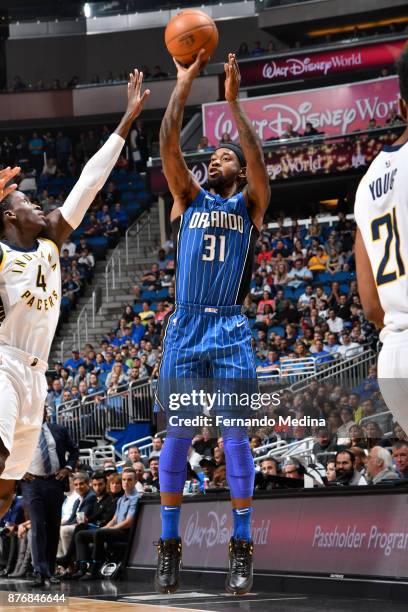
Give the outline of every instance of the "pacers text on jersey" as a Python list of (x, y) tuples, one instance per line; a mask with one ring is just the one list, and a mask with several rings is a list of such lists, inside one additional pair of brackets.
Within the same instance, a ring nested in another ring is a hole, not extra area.
[(52, 291), (52, 294), (47, 297), (43, 298), (39, 298), (33, 295), (31, 291), (27, 290), (21, 295), (21, 299), (25, 300), (27, 306), (31, 308), (35, 308), (38, 310), (43, 310), (48, 311), (56, 305), (58, 305), (59, 300), (59, 296), (55, 290)]

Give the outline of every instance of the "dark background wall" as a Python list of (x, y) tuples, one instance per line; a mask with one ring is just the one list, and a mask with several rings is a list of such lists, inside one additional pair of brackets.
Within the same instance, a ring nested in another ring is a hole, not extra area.
[[(16, 74), (26, 81), (35, 82), (40, 79), (50, 81), (54, 78), (59, 78), (63, 81), (67, 81), (75, 74), (79, 77), (81, 82), (89, 82), (93, 74), (98, 73), (103, 79), (110, 69), (115, 77), (119, 72), (146, 64), (151, 70), (157, 63), (166, 71), (174, 73), (174, 66), (164, 44), (164, 31), (161, 27), (156, 29), (126, 31), (126, 32), (84, 36), (80, 35), (54, 38), (16, 39), (7, 40), (7, 67), (9, 84)], [(247, 41), (251, 48), (256, 39), (266, 44), (270, 36), (258, 30), (256, 17), (216, 22), (220, 35), (220, 42), (213, 59), (214, 62), (223, 61), (229, 51), (236, 51), (242, 41)]]

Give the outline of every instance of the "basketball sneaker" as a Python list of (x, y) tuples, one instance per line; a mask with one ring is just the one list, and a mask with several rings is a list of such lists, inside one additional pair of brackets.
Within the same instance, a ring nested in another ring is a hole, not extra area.
[(226, 591), (235, 595), (243, 595), (247, 593), (251, 590), (253, 582), (253, 542), (231, 537), (229, 544), (229, 569), (225, 584)]
[(157, 567), (154, 582), (155, 589), (161, 593), (173, 593), (177, 591), (179, 587), (179, 574), (181, 565), (182, 551), (182, 544), (180, 538), (169, 538), (164, 540), (160, 538), (157, 544), (158, 558)]

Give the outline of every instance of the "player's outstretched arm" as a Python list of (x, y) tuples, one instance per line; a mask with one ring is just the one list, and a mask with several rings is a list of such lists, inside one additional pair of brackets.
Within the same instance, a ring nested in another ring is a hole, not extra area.
[(228, 56), (228, 62), (224, 64), (224, 68), (226, 76), (225, 85), (225, 96), (237, 125), (240, 142), (242, 148), (247, 162), (247, 186), (245, 191), (247, 198), (247, 203), (251, 211), (251, 217), (255, 225), (260, 229), (270, 200), (270, 194), (269, 179), (264, 160), (261, 142), (256, 133), (249, 119), (239, 103), (238, 96), (241, 77), (235, 54), (231, 53)]
[(13, 183), (9, 185), (6, 184), (21, 172), (21, 168), (17, 166), (13, 168), (8, 167), (4, 169), (0, 170), (0, 202), (4, 200), (9, 194), (17, 188), (17, 184)]
[(355, 251), (356, 267), (359, 293), (365, 316), (368, 320), (373, 322), (379, 328), (384, 328), (384, 311), (381, 305), (377, 288), (373, 274), (371, 265), (360, 229), (357, 229), (355, 245)]
[(145, 90), (142, 94), (143, 73), (136, 70), (130, 76), (128, 84), (128, 103), (126, 111), (116, 130), (99, 150), (86, 164), (79, 179), (62, 207), (51, 212), (47, 217), (48, 230), (42, 235), (54, 241), (60, 247), (73, 230), (79, 226), (98, 192), (103, 186), (117, 161), (133, 122), (140, 114), (146, 99), (151, 91)]
[(180, 215), (198, 194), (200, 188), (187, 167), (180, 147), (180, 135), (186, 102), (194, 80), (199, 74), (204, 65), (203, 58), (205, 51), (201, 50), (193, 64), (186, 69), (174, 59), (177, 70), (177, 82), (173, 91), (161, 124), (160, 133), (160, 154), (163, 165), (163, 171), (174, 200), (171, 216), (172, 220)]

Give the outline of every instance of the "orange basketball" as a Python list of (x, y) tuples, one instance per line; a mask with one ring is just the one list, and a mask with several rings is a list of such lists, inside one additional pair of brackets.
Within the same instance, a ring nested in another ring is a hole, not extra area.
[(170, 54), (178, 61), (183, 64), (190, 64), (194, 62), (198, 53), (202, 48), (206, 50), (205, 58), (208, 59), (217, 47), (219, 37), (217, 28), (212, 18), (202, 11), (197, 9), (186, 9), (174, 16), (169, 22), (165, 31), (165, 40), (166, 46)]

